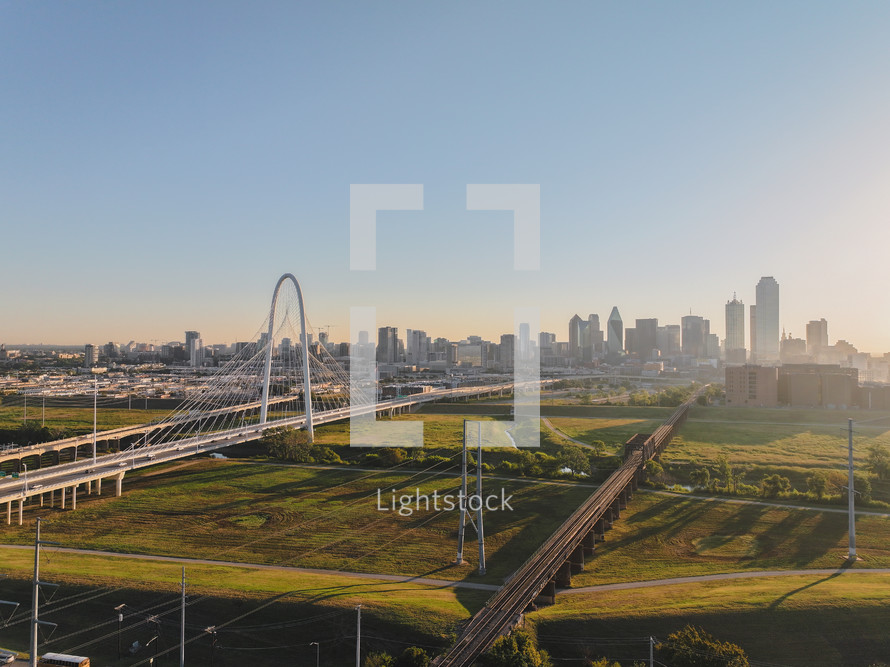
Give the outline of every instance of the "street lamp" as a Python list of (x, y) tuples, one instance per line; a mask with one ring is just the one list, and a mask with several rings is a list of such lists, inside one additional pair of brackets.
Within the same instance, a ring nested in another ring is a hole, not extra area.
[[(155, 660), (157, 656), (157, 644), (155, 644), (154, 655), (149, 660), (149, 665), (154, 665)], [(147, 647), (158, 639), (158, 635), (156, 635), (146, 643), (145, 647)]]
[[(153, 638), (146, 643), (146, 647), (154, 641), (158, 639), (160, 634), (160, 621), (158, 616), (152, 614), (147, 620), (151, 623), (155, 623), (156, 634)], [(150, 665), (153, 665), (157, 657), (158, 653), (158, 643), (155, 644), (154, 654), (150, 661)]]
[(122, 646), (121, 642), (122, 630), (122, 622), (124, 617), (123, 610), (126, 605), (122, 603), (113, 609), (118, 612), (118, 659), (122, 659)]
[(311, 647), (312, 645), (316, 646), (316, 667), (319, 667), (319, 656), (320, 650), (319, 643), (317, 642), (311, 642), (310, 645)]
[(210, 626), (205, 628), (204, 632), (209, 633), (211, 637), (210, 667), (213, 667), (214, 663), (214, 657), (217, 638), (217, 631), (216, 626)]

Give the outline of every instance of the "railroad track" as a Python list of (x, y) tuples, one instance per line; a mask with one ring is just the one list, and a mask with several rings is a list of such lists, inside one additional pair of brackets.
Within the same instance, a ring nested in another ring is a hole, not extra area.
[(625, 453), (625, 461), (539, 548), (508, 580), (505, 584), (467, 624), (449, 652), (434, 662), (437, 667), (458, 667), (470, 665), (502, 635), (511, 630), (519, 621), (523, 613), (555, 578), (584, 540), (630, 488), (635, 488), (647, 461), (662, 451), (685, 420), (689, 410), (700, 393), (696, 393), (676, 411), (644, 441)]

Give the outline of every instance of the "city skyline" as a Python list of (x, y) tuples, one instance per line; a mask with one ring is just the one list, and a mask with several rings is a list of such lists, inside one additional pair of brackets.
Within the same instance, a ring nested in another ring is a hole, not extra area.
[[(53, 346), (74, 347), (86, 345), (101, 345), (109, 341), (121, 344), (132, 342), (143, 344), (165, 345), (171, 343), (182, 343), (191, 351), (189, 334), (198, 332), (186, 331), (185, 336), (149, 337), (133, 335), (119, 337), (97, 336), (87, 340), (64, 340), (0, 341), (10, 349), (25, 346)], [(461, 325), (450, 322), (448, 332), (458, 332), (447, 334), (427, 327), (419, 329), (415, 326), (404, 326), (403, 323), (382, 325), (381, 328), (393, 328), (404, 333), (403, 339), (406, 344), (411, 331), (430, 334), (432, 339), (442, 337), (454, 342), (462, 341), (474, 336), (495, 343), (508, 329), (486, 333), (480, 333), (471, 327), (462, 329)], [(721, 347), (727, 342), (727, 327), (719, 328), (719, 323), (727, 321), (730, 303), (740, 304), (744, 303), (734, 295), (733, 301), (726, 301), (727, 316), (722, 319), (718, 317), (711, 318), (694, 313), (679, 316), (674, 320), (657, 318), (633, 318), (637, 321), (657, 320), (659, 326), (672, 325), (679, 326), (682, 320), (691, 316), (709, 322), (709, 332), (718, 334)], [(201, 342), (206, 341), (205, 345), (233, 345), (240, 341), (256, 340), (257, 335), (262, 335), (267, 315), (259, 323), (263, 325), (254, 332), (254, 338), (248, 335), (229, 337), (219, 337), (212, 333), (201, 337)], [(561, 324), (554, 319), (552, 328), (542, 325), (542, 332), (555, 335), (555, 340), (571, 344), (570, 325), (565, 322)], [(827, 344), (833, 344), (838, 341), (845, 341), (855, 346), (859, 351), (879, 355), (890, 352), (890, 341), (887, 349), (866, 349), (855, 338), (832, 334)], [(815, 322), (831, 322), (823, 317), (818, 320), (811, 320), (793, 328), (783, 326), (782, 332), (791, 337), (806, 339), (808, 327)], [(323, 325), (313, 327), (314, 337), (328, 336), (331, 342), (347, 342), (348, 334), (344, 333), (343, 338), (329, 332), (337, 328)], [(745, 333), (743, 349), (751, 353), (751, 345)], [(607, 344), (608, 329), (601, 329), (600, 332)], [(751, 331), (751, 324), (743, 319), (745, 332)], [(836, 325), (831, 329), (843, 328)], [(601, 313), (589, 313), (595, 316)], [(778, 337), (776, 353), (778, 355)], [(585, 318), (582, 323), (588, 324)], [(725, 351), (733, 348), (727, 347)]]
[[(541, 306), (542, 328), (563, 334), (565, 315), (598, 313), (603, 323), (615, 304), (629, 323), (640, 317), (674, 324), (691, 309), (723, 337), (723, 306), (733, 292), (753, 306), (756, 278), (774, 274), (782, 286), (781, 327), (801, 337), (809, 321), (825, 317), (833, 335), (877, 354), (890, 348), (890, 309), (882, 308), (889, 276), (882, 250), (889, 246), (890, 100), (883, 64), (890, 58), (890, 7), (874, 4), (795, 6), (619, 6), (580, 3), (506, 10), (501, 5), (337, 8), (270, 3), (261, 12), (234, 4), (197, 2), (192, 5), (61, 5), (48, 12), (32, 4), (8, 3), (0, 7), (0, 70), (6, 95), (0, 118), (11, 131), (0, 153), (0, 223), (6, 255), (0, 269), (5, 307), (0, 339), (10, 344), (175, 338), (184, 327), (201, 330), (209, 340), (243, 340), (262, 322), (273, 283), (284, 270), (295, 273), (304, 285), (311, 320), (345, 338), (350, 306), (376, 306), (378, 320), (457, 337), (471, 332), (490, 338), (510, 329), (515, 306)], [(468, 183), (527, 183), (541, 186), (540, 271), (513, 271), (510, 212), (466, 210)], [(377, 271), (349, 271), (349, 185), (362, 183), (423, 184), (423, 210), (378, 213)]]

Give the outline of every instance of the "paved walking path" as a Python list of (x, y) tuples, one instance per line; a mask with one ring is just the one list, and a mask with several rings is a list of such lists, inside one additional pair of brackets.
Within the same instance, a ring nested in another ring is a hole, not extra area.
[[(279, 571), (297, 573), (336, 576), (382, 581), (419, 584), (438, 587), (451, 587), (490, 591), (496, 591), (500, 587), (495, 585), (412, 576), (365, 573), (320, 569), (245, 563), (229, 561), (124, 553), (61, 547), (44, 547), (54, 552), (117, 558), (125, 558), (150, 561), (182, 564), (205, 565)], [(10, 549), (33, 550), (33, 546), (21, 545), (0, 545), (0, 549)]]
[(581, 441), (573, 438), (566, 434), (562, 431), (553, 425), (548, 418), (542, 418), (542, 421), (546, 427), (559, 436), (563, 438), (588, 449), (592, 448), (590, 444)]
[[(639, 492), (650, 493), (674, 497), (734, 504), (753, 505), (787, 509), (847, 514), (848, 510), (844, 508), (821, 506), (804, 506), (770, 502), (750, 500), (717, 496), (705, 496), (668, 491), (645, 489), (639, 489)], [(859, 516), (872, 516), (884, 518), (890, 518), (890, 513), (861, 510), (856, 509), (855, 514)]]
[(573, 594), (632, 589), (714, 581), (757, 578), (810, 575), (880, 574), (884, 575), (890, 574), (890, 568), (861, 569), (839, 568), (832, 569), (789, 570), (783, 571), (758, 571), (694, 576), (636, 582), (630, 582), (600, 585), (577, 588), (559, 589), (561, 594)]

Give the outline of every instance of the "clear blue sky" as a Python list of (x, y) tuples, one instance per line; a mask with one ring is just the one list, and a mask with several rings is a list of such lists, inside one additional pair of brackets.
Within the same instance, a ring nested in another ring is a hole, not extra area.
[[(0, 2), (0, 228), (2, 299), (0, 341), (72, 343), (182, 338), (184, 329), (199, 329), (207, 342), (233, 342), (257, 330), (279, 274), (290, 270), (301, 280), (313, 325), (334, 324), (333, 339), (346, 339), (350, 305), (377, 305), (379, 324), (426, 329), (431, 335), (495, 337), (511, 329), (513, 305), (541, 305), (543, 327), (564, 340), (570, 315), (597, 312), (604, 321), (615, 304), (626, 320), (648, 316), (672, 324), (691, 309), (723, 336), (723, 305), (735, 292), (749, 305), (760, 275), (774, 275), (781, 285), (781, 325), (800, 336), (808, 319), (827, 318), (831, 340), (844, 337), (868, 352), (890, 351), (890, 214), (890, 4), (881, 2), (566, 3), (21, 2)], [(510, 214), (465, 211), (466, 183), (540, 183), (542, 196), (542, 269), (533, 275), (513, 273)], [(424, 183), (425, 211), (380, 214), (377, 273), (349, 272), (348, 196), (350, 183)]]

